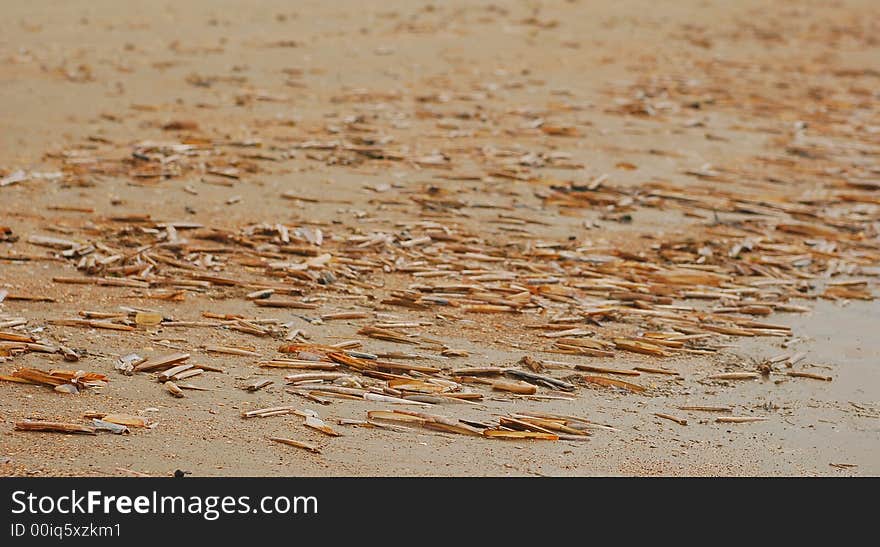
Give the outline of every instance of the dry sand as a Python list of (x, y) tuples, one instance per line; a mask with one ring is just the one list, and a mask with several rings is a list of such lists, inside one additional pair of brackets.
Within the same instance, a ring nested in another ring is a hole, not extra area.
[[(526, 166), (546, 180), (589, 181), (603, 174), (623, 188), (663, 179), (682, 185), (707, 183), (686, 170), (723, 169), (719, 189), (733, 188), (769, 170), (789, 188), (823, 189), (814, 175), (785, 165), (756, 163), (756, 158), (784, 157), (797, 163), (825, 162), (877, 178), (880, 153), (880, 22), (874, 1), (804, 2), (726, 1), (504, 2), (325, 2), (244, 1), (126, 2), (121, 1), (0, 2), (0, 173), (57, 171), (65, 156), (127, 157), (134, 142), (195, 137), (228, 141), (259, 140), (268, 157), (227, 186), (193, 172), (166, 180), (85, 174), (74, 184), (35, 178), (0, 188), (0, 226), (9, 226), (20, 241), (0, 244), (0, 253), (47, 253), (25, 241), (31, 233), (86, 239), (92, 220), (135, 213), (233, 230), (250, 223), (342, 220), (346, 228), (365, 218), (364, 231), (419, 216), (414, 208), (381, 202), (404, 198), (405, 190), (435, 184), (474, 201), (523, 204), (526, 214), (547, 224), (528, 226), (533, 238), (592, 240), (623, 249), (644, 235), (682, 239), (699, 221), (675, 209), (638, 209), (628, 224), (604, 219), (601, 207), (565, 212), (541, 205), (528, 181), (497, 177), (474, 181), (441, 180), (444, 170), (409, 162), (337, 159), (330, 152), (293, 146), (309, 139), (390, 136), (393, 148), (420, 157), (444, 151), (460, 173), (481, 167), (478, 161), (455, 152), (475, 145), (504, 150), (565, 152), (578, 169)], [(109, 387), (67, 397), (42, 387), (0, 382), (0, 475), (125, 475), (121, 468), (163, 476), (180, 469), (200, 475), (872, 475), (880, 474), (880, 309), (876, 301), (804, 300), (811, 313), (772, 315), (766, 320), (789, 325), (798, 341), (783, 348), (786, 338), (736, 338), (719, 354), (655, 359), (630, 353), (593, 363), (622, 368), (638, 365), (674, 367), (682, 377), (641, 376), (653, 393), (645, 396), (582, 386), (572, 401), (533, 401), (491, 396), (485, 408), (445, 407), (442, 412), (476, 420), (521, 409), (583, 416), (619, 431), (598, 431), (586, 442), (504, 442), (424, 431), (396, 432), (337, 426), (344, 436), (330, 439), (302, 427), (299, 416), (241, 420), (240, 411), (299, 402), (328, 419), (359, 418), (377, 405), (341, 400), (323, 408), (283, 392), (282, 372), (265, 373), (250, 358), (199, 354), (205, 344), (250, 345), (269, 358), (281, 342), (217, 329), (142, 329), (129, 333), (46, 325), (48, 319), (75, 317), (79, 310), (116, 310), (120, 305), (153, 307), (178, 319), (195, 320), (205, 311), (292, 320), (290, 310), (256, 309), (238, 293), (207, 292), (176, 303), (133, 297), (130, 290), (52, 283), (53, 276), (78, 276), (72, 261), (0, 261), (0, 290), (52, 296), (57, 302), (0, 302), (0, 313), (28, 318), (28, 328), (89, 353), (75, 367), (111, 375)], [(427, 328), (425, 333), (471, 353), (451, 366), (511, 365), (541, 341), (513, 328), (510, 316), (495, 315)], [(197, 378), (209, 390), (173, 400), (147, 375), (121, 376), (112, 369), (119, 355), (167, 352), (157, 341), (175, 338), (175, 344), (226, 371)], [(156, 429), (126, 435), (68, 436), (13, 431), (13, 422), (33, 418), (80, 422), (88, 411), (142, 413), (160, 421)], [(805, 352), (809, 371), (834, 377), (832, 382), (798, 378), (719, 383), (704, 378), (722, 370), (752, 370), (752, 363), (786, 352)], [(812, 135), (807, 126), (802, 149), (791, 149), (799, 120), (818, 111), (850, 114), (836, 134)], [(688, 107), (680, 96), (638, 96), (650, 81), (670, 77), (701, 82)], [(355, 338), (362, 321), (337, 321), (303, 326), (319, 344)], [(750, 424), (714, 424), (715, 414), (679, 411), (678, 405), (731, 405), (738, 415), (765, 415), (769, 420)], [(0, 375), (22, 366), (65, 367), (60, 357), (29, 352), (0, 365)], [(550, 122), (576, 128), (577, 137), (554, 136), (526, 127), (545, 108)], [(475, 207), (467, 221), (479, 233), (505, 236), (486, 211)], [(290, 436), (322, 445), (319, 456), (270, 442), (269, 436)], [(238, 387), (263, 373), (276, 383), (252, 395)], [(375, 278), (388, 287), (405, 287), (413, 279), (392, 273)], [(623, 116), (621, 106), (650, 103), (657, 112)], [(194, 121), (198, 129), (164, 132), (161, 126), (175, 120)], [(320, 204), (280, 199), (284, 191), (322, 199)], [(309, 316), (352, 308), (350, 302), (336, 301)], [(398, 350), (400, 345), (368, 340), (367, 351)], [(657, 411), (689, 419), (686, 427), (654, 416)], [(58, 205), (93, 208), (93, 214), (50, 210)], [(723, 99), (728, 92), (750, 106), (735, 108)], [(396, 186), (381, 195), (364, 188), (385, 183)], [(863, 213), (878, 223), (876, 200)], [(46, 232), (47, 225), (70, 229), (70, 234)]]

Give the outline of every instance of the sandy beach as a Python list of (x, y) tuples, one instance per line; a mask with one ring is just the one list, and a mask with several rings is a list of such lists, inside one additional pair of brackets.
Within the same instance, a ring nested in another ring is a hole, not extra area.
[[(169, 475), (180, 469), (196, 476), (605, 476), (859, 476), (880, 474), (880, 107), (880, 17), (873, 1), (617, 1), (321, 2), (247, 1), (125, 2), (67, 0), (0, 3), (0, 409), (0, 476)], [(115, 415), (138, 417), (150, 427), (83, 435), (24, 431), (15, 424), (40, 420), (93, 427), (93, 419)], [(159, 374), (172, 365), (137, 371), (137, 363), (183, 353), (191, 375), (172, 379), (183, 397), (174, 396)], [(21, 369), (73, 371), (69, 394), (21, 377)], [(273, 436), (307, 443), (315, 452), (271, 441)], [(281, 415), (244, 418), (243, 413), (277, 407)], [(123, 374), (118, 361), (133, 353), (134, 374)], [(313, 412), (332, 434), (304, 425)], [(77, 370), (99, 375), (92, 386)]]

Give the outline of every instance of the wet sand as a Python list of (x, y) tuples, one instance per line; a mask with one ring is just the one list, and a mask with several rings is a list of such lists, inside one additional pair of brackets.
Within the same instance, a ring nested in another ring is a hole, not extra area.
[[(184, 220), (231, 230), (253, 223), (321, 221), (340, 231), (364, 219), (363, 231), (419, 217), (414, 208), (393, 202), (413, 189), (433, 184), (470, 200), (508, 204), (542, 223), (527, 225), (530, 238), (552, 241), (574, 239), (626, 250), (648, 235), (660, 241), (685, 238), (713, 216), (703, 211), (697, 221), (676, 208), (638, 208), (626, 222), (610, 220), (604, 208), (569, 210), (544, 205), (528, 176), (449, 180), (442, 175), (483, 169), (479, 156), (459, 151), (479, 148), (563, 154), (564, 162), (524, 166), (543, 181), (591, 181), (602, 175), (619, 188), (635, 188), (654, 180), (704, 186), (706, 179), (686, 174), (710, 166), (723, 174), (708, 181), (722, 190), (747, 186), (760, 176), (775, 177), (787, 191), (822, 193), (824, 181), (855, 173), (879, 179), (880, 140), (877, 85), (880, 80), (880, 25), (871, 1), (785, 3), (680, 1), (659, 10), (653, 2), (382, 2), (198, 2), (76, 2), (3, 3), (0, 43), (0, 178), (13, 172), (54, 173), (78, 157), (126, 158), (135, 142), (192, 139), (264, 143), (235, 180), (190, 172), (163, 180), (82, 172), (74, 185), (40, 177), (0, 187), (0, 226), (9, 226), (19, 241), (0, 244), (0, 253), (43, 253), (26, 239), (54, 225), (57, 237), (89, 237), (99, 232), (94, 219), (148, 213), (155, 219)], [(588, 441), (506, 442), (421, 430), (402, 432), (335, 426), (344, 436), (330, 439), (302, 427), (299, 416), (241, 420), (242, 411), (300, 402), (328, 420), (360, 419), (377, 405), (341, 399), (324, 408), (284, 393), (282, 372), (262, 372), (253, 358), (198, 353), (197, 359), (226, 370), (197, 379), (210, 390), (172, 399), (147, 375), (121, 376), (113, 368), (119, 355), (170, 352), (160, 339), (186, 350), (211, 344), (251, 346), (268, 358), (282, 342), (214, 329), (141, 329), (127, 333), (48, 325), (48, 319), (75, 317), (78, 311), (143, 305), (189, 321), (206, 311), (291, 320), (290, 310), (257, 309), (239, 293), (208, 291), (178, 303), (151, 300), (109, 287), (52, 283), (54, 277), (79, 275), (71, 260), (0, 261), (0, 290), (52, 296), (57, 302), (3, 301), (0, 314), (28, 318), (27, 327), (88, 353), (75, 367), (110, 375), (109, 387), (68, 397), (39, 386), (0, 382), (0, 475), (126, 475), (125, 469), (161, 476), (183, 469), (200, 475), (880, 475), (880, 346), (877, 301), (807, 299), (792, 301), (813, 311), (770, 315), (766, 320), (792, 327), (791, 338), (725, 338), (726, 349), (712, 355), (678, 355), (664, 360), (630, 353), (598, 361), (543, 353), (540, 339), (522, 331), (522, 320), (502, 315), (466, 317), (461, 323), (437, 322), (426, 333), (470, 354), (450, 361), (452, 366), (513, 365), (524, 355), (625, 368), (657, 365), (679, 371), (680, 377), (642, 375), (648, 395), (581, 386), (571, 401), (533, 401), (489, 393), (484, 407), (446, 406), (442, 412), (477, 421), (508, 412), (533, 411), (586, 417), (617, 431), (596, 430)], [(65, 436), (12, 431), (14, 422), (31, 418), (79, 421), (84, 413), (112, 411), (146, 415), (159, 421), (157, 428), (128, 435)], [(361, 135), (414, 157), (452, 156), (452, 170), (411, 161), (363, 160), (294, 145)], [(780, 375), (748, 382), (707, 380), (719, 371), (752, 370), (763, 358), (805, 352), (804, 370), (834, 378), (830, 382)], [(328, 321), (319, 326), (303, 324), (318, 344), (353, 339), (363, 321)], [(472, 207), (462, 223), (499, 241), (508, 236), (488, 208)], [(57, 355), (27, 353), (0, 364), (0, 375), (25, 365), (43, 369), (70, 367)], [(744, 424), (715, 423), (716, 414), (676, 409), (685, 405), (731, 406), (737, 415), (767, 417), (766, 421)], [(820, 111), (832, 118), (827, 133), (791, 138), (800, 119)], [(321, 445), (319, 455), (267, 442), (271, 436), (291, 436)], [(384, 294), (414, 282), (407, 274), (379, 274)], [(677, 96), (666, 79), (694, 81), (692, 98)], [(246, 381), (265, 376), (276, 382), (255, 394), (239, 389)], [(401, 345), (368, 339), (367, 351), (399, 351)], [(877, 225), (876, 192), (860, 214)], [(876, 294), (876, 262), (859, 274)], [(536, 127), (576, 127), (577, 136), (565, 137)], [(194, 121), (196, 129), (162, 130), (172, 121)], [(404, 318), (433, 319), (434, 314), (390, 309)], [(817, 163), (830, 170), (825, 178), (799, 168)], [(687, 427), (655, 416), (659, 411), (687, 419)], [(315, 198), (317, 202), (281, 199), (283, 191)], [(747, 102), (750, 108), (732, 108), (725, 92)], [(620, 114), (634, 105), (655, 110), (647, 114)], [(52, 210), (52, 206), (79, 206), (93, 213)], [(667, 90), (644, 98), (655, 79)], [(320, 312), (349, 310), (343, 299)], [(794, 161), (761, 164), (767, 157)]]

